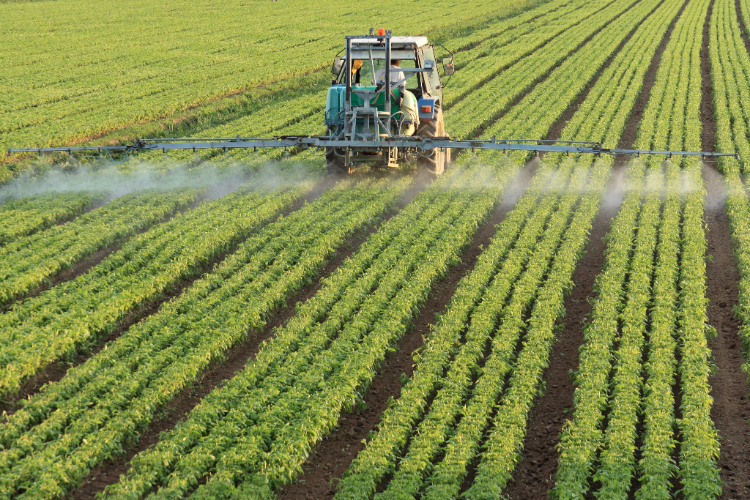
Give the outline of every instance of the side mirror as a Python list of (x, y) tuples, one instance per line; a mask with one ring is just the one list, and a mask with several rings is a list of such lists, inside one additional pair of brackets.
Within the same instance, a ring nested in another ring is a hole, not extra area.
[(343, 57), (336, 57), (334, 60), (332, 65), (331, 72), (334, 76), (338, 76), (345, 62), (345, 58)]
[(451, 57), (445, 58), (443, 59), (444, 75), (446, 76), (450, 76), (454, 74), (455, 72), (454, 64), (452, 55)]

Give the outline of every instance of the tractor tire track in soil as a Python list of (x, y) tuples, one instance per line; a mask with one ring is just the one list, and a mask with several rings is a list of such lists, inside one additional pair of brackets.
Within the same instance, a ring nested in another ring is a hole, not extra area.
[[(594, 290), (595, 280), (604, 265), (606, 245), (602, 240), (608, 232), (611, 221), (616, 215), (623, 197), (629, 156), (616, 156), (611, 178), (601, 207), (593, 223), (586, 254), (578, 265), (572, 277), (574, 288), (565, 301), (566, 316), (563, 320), (564, 328), (557, 338), (550, 355), (549, 364), (543, 379), (547, 390), (544, 396), (539, 398), (529, 418), (522, 456), (514, 471), (505, 493), (512, 500), (547, 498), (549, 490), (553, 487), (557, 468), (557, 451), (552, 449), (559, 443), (559, 436), (566, 420), (572, 416), (574, 388), (570, 381), (569, 370), (578, 370), (579, 349), (583, 342), (583, 331), (584, 321), (591, 310), (589, 299), (595, 296)], [(687, 5), (686, 0), (670, 24), (644, 76), (644, 81), (618, 144), (618, 148), (632, 148), (637, 136), (638, 128), (655, 81), (656, 74), (663, 53), (676, 23)]]
[[(164, 408), (161, 419), (152, 421), (141, 434), (136, 445), (120, 458), (95, 467), (83, 481), (81, 486), (69, 494), (66, 498), (81, 500), (92, 500), (109, 485), (119, 481), (119, 476), (126, 473), (130, 466), (130, 461), (135, 455), (156, 444), (162, 432), (168, 431), (187, 416), (192, 409), (207, 395), (225, 381), (235, 376), (257, 353), (262, 342), (272, 337), (276, 328), (281, 326), (295, 315), (295, 304), (305, 301), (313, 296), (320, 288), (322, 279), (329, 276), (350, 256), (355, 253), (362, 243), (386, 221), (399, 212), (397, 210), (385, 214), (378, 223), (354, 235), (344, 242), (329, 263), (318, 273), (318, 277), (313, 284), (304, 286), (295, 294), (286, 301), (287, 306), (279, 308), (268, 315), (270, 319), (263, 331), (248, 338), (225, 353), (225, 360), (207, 370), (196, 383), (183, 391)], [(403, 208), (420, 191), (426, 187), (427, 181), (422, 180), (405, 191), (398, 205), (398, 209)], [(305, 199), (309, 203), (335, 184), (336, 179), (329, 177), (314, 188)], [(301, 207), (301, 201), (288, 211), (290, 212)]]
[[(0, 412), (14, 413), (18, 406), (18, 402), (36, 394), (45, 384), (60, 381), (66, 374), (68, 369), (78, 366), (97, 354), (108, 343), (116, 339), (128, 330), (131, 326), (157, 312), (162, 304), (178, 296), (186, 289), (230, 255), (243, 243), (244, 239), (228, 247), (218, 256), (199, 268), (189, 277), (182, 280), (161, 294), (158, 299), (146, 302), (133, 311), (127, 313), (112, 332), (96, 341), (96, 346), (88, 352), (79, 352), (73, 361), (65, 361), (61, 360), (51, 364), (23, 383), (18, 393), (5, 401), (0, 401)], [(286, 210), (279, 215), (285, 217), (321, 195), (328, 188), (335, 184), (335, 179), (326, 178), (319, 182), (303, 197)], [(78, 275), (83, 274), (99, 262), (90, 260), (87, 267), (80, 267)], [(107, 249), (102, 250), (89, 259), (95, 259), (102, 251), (101, 260), (120, 247), (119, 246), (106, 253)], [(44, 291), (44, 289), (33, 292), (35, 296)]]
[[(744, 360), (739, 332), (740, 322), (732, 310), (738, 302), (739, 272), (731, 241), (731, 229), (725, 205), (727, 195), (723, 177), (712, 164), (705, 164), (702, 171), (706, 190), (704, 209), (707, 226), (707, 251), (711, 258), (706, 262), (707, 284), (706, 295), (709, 301), (707, 307), (708, 323), (716, 329), (717, 336), (708, 342), (717, 368), (714, 375), (709, 379), (713, 401), (711, 416), (720, 436), (720, 455), (718, 463), (721, 479), (724, 484), (721, 498), (725, 500), (736, 500), (750, 497), (750, 400), (750, 394), (745, 375), (741, 369)], [(701, 114), (702, 126), (702, 150), (710, 152), (715, 151), (716, 125), (714, 119), (709, 51), (709, 22), (713, 8), (713, 1), (709, 7), (703, 34), (703, 44), (701, 52), (702, 90)], [(743, 29), (743, 37), (747, 45), (747, 37)]]
[(401, 390), (400, 378), (402, 374), (411, 376), (414, 368), (413, 353), (424, 344), (424, 335), (429, 334), (429, 326), (435, 323), (435, 315), (442, 312), (453, 295), (460, 280), (472, 270), (478, 257), (495, 234), (495, 227), (515, 205), (517, 200), (524, 192), (537, 167), (537, 161), (532, 161), (526, 165), (506, 191), (502, 201), (484, 224), (478, 228), (470, 247), (463, 252), (460, 264), (450, 269), (446, 277), (435, 285), (430, 296), (413, 322), (413, 327), (398, 343), (396, 351), (388, 355), (364, 397), (366, 409), (360, 412), (342, 414), (337, 428), (313, 448), (304, 466), (304, 473), (299, 476), (296, 482), (281, 489), (277, 497), (282, 500), (299, 499), (327, 499), (333, 497), (337, 483), (358, 453), (365, 447), (362, 443), (370, 431), (376, 431), (390, 398), (398, 398)]

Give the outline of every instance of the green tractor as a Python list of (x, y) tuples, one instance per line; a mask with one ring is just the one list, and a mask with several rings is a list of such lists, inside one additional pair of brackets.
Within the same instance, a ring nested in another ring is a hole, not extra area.
[[(335, 78), (327, 94), (325, 116), (328, 137), (345, 141), (353, 146), (325, 148), (328, 175), (350, 174), (358, 164), (376, 167), (398, 167), (400, 163), (416, 161), (418, 171), (434, 176), (441, 175), (450, 159), (450, 148), (438, 148), (423, 152), (420, 148), (392, 146), (392, 143), (409, 137), (450, 139), (445, 130), (442, 108), (443, 89), (434, 47), (424, 36), (397, 37), (382, 29), (375, 35), (351, 36), (346, 36), (345, 56), (335, 58), (332, 69)], [(449, 77), (454, 71), (452, 55), (443, 59), (444, 75)]]

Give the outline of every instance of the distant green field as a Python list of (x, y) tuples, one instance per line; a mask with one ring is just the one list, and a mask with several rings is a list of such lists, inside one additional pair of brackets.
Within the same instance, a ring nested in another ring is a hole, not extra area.
[(325, 68), (343, 45), (343, 34), (365, 32), (371, 27), (386, 27), (398, 34), (448, 33), (485, 23), (525, 2), (517, 0), (470, 2), (455, 10), (453, 1), (438, 0), (425, 9), (425, 3), (412, 0), (396, 0), (383, 9), (380, 3), (368, 4), (331, 0), (319, 1), (175, 0), (160, 2), (137, 0), (132, 2), (65, 0), (0, 4), (0, 37), (3, 41), (0, 54), (4, 74), (0, 80), (0, 151), (12, 147), (57, 145), (86, 140), (129, 125), (167, 116), (221, 97)]

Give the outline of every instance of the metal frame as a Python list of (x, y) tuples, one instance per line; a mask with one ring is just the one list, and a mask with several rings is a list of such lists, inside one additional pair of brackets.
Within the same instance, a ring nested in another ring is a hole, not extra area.
[(556, 152), (571, 154), (618, 155), (629, 155), (634, 156), (647, 155), (721, 157), (734, 157), (740, 160), (739, 153), (641, 150), (610, 148), (603, 148), (600, 143), (579, 141), (558, 141), (511, 139), (497, 140), (493, 137), (489, 140), (452, 140), (447, 137), (423, 138), (407, 136), (394, 136), (383, 138), (376, 144), (370, 141), (340, 139), (328, 136), (286, 136), (273, 138), (211, 138), (139, 139), (133, 145), (113, 146), (26, 148), (10, 148), (6, 154), (31, 153), (40, 154), (62, 152), (70, 153), (89, 152), (129, 153), (139, 151), (153, 151), (221, 149), (225, 151), (230, 149), (285, 148), (299, 148), (303, 149), (331, 147), (341, 149), (348, 153), (352, 148), (365, 148), (376, 151), (385, 151), (391, 148), (410, 148), (418, 154), (431, 154), (432, 150), (440, 148), (504, 151), (524, 151), (537, 154), (541, 153)]

